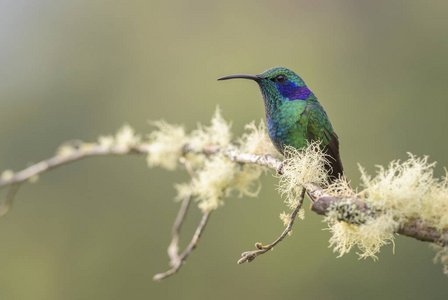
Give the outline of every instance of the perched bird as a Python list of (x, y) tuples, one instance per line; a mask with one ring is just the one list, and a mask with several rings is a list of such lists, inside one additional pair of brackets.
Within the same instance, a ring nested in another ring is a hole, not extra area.
[(345, 177), (339, 151), (339, 144), (338, 137), (334, 131), (326, 113), (314, 94), (306, 85), (304, 81), (299, 76), (289, 69), (277, 67), (268, 70), (259, 75), (247, 75), (243, 74), (226, 76), (220, 78), (217, 80), (224, 80), (238, 78), (251, 79), (258, 83), (260, 89), (264, 100), (267, 127), (270, 138), (278, 151), (283, 155), (285, 146), (288, 145), (297, 149), (301, 149), (307, 146), (307, 142), (320, 140), (320, 146), (325, 153), (330, 156), (328, 158), (330, 164), (326, 166), (329, 177), (329, 181), (332, 182), (339, 177)]

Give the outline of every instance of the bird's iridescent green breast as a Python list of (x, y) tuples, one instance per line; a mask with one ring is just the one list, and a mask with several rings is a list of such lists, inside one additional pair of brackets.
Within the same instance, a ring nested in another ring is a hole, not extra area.
[(298, 100), (285, 102), (269, 115), (267, 113), (267, 125), (270, 138), (278, 150), (282, 153), (285, 145), (288, 145), (298, 149), (305, 147), (309, 141), (320, 140), (322, 148), (329, 144), (333, 130), (326, 114), (319, 102), (312, 100)]
[(308, 121), (306, 114), (304, 114), (306, 106), (306, 101), (288, 101), (283, 103), (274, 111), (270, 115), (266, 114), (267, 120), (267, 126), (269, 131), (269, 135), (272, 141), (278, 150), (283, 153), (284, 145), (289, 145), (297, 148), (301, 148), (306, 145), (306, 129)]

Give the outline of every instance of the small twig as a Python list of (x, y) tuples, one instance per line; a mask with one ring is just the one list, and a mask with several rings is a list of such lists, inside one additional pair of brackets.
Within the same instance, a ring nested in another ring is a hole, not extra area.
[(183, 200), (177, 216), (174, 223), (172, 230), (172, 239), (167, 251), (170, 258), (170, 266), (174, 266), (179, 262), (180, 258), (178, 254), (179, 248), (180, 230), (187, 213), (191, 199), (191, 194), (188, 194)]
[(0, 206), (0, 216), (2, 216), (8, 213), (11, 207), (16, 194), (18, 191), (21, 185), (21, 182), (17, 183), (14, 183), (9, 189), (6, 196), (5, 200)]
[[(181, 227), (186, 217), (191, 199), (192, 197), (191, 190), (190, 193), (184, 197), (180, 208), (172, 228), (172, 239), (170, 244), (167, 250), (170, 261), (169, 265), (173, 267), (180, 261), (179, 253), (179, 244)], [(192, 177), (195, 177), (196, 175), (190, 163), (183, 157), (181, 157), (180, 160), (184, 165), (188, 174)]]
[(163, 273), (156, 274), (153, 278), (155, 280), (161, 280), (174, 274), (178, 272), (183, 263), (191, 253), (196, 247), (203, 232), (209, 218), (212, 212), (209, 210), (204, 213), (201, 220), (200, 224), (199, 224), (191, 241), (182, 254), (180, 255), (178, 260), (172, 268), (167, 271)]
[(86, 149), (81, 148), (68, 155), (58, 155), (42, 161), (14, 174), (14, 175), (7, 179), (0, 179), (0, 188), (17, 183), (23, 182), (35, 176), (60, 166), (66, 164), (91, 156), (114, 155), (150, 153), (151, 148), (151, 144), (140, 144), (128, 147), (125, 146), (121, 147), (105, 147), (101, 145), (91, 144), (93, 145), (86, 144)]
[(273, 243), (267, 245), (263, 245), (258, 242), (254, 246), (259, 250), (249, 251), (242, 253), (242, 259), (238, 260), (238, 264), (240, 264), (253, 261), (257, 256), (261, 255), (274, 248), (278, 243), (282, 241), (285, 237), (291, 230), (297, 214), (302, 206), (306, 189), (303, 188), (300, 196), (299, 201), (296, 207), (292, 213), (288, 225), (283, 232)]
[(7, 186), (11, 186), (10, 190), (7, 195), (5, 201), (1, 204), (0, 213), (1, 217), (9, 211), (15, 196), (21, 184), (39, 175), (55, 168), (87, 157), (94, 156), (114, 155), (135, 154), (149, 153), (151, 148), (151, 144), (139, 144), (131, 146), (113, 147), (106, 147), (96, 144), (84, 144), (84, 146), (80, 146), (69, 155), (58, 155), (35, 164), (21, 171), (15, 173), (10, 178), (6, 179), (0, 178), (0, 189)]

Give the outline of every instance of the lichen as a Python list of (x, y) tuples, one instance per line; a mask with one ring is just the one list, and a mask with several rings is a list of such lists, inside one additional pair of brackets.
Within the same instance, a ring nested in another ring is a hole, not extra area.
[[(237, 191), (240, 196), (256, 196), (261, 188), (259, 178), (264, 169), (257, 165), (241, 165), (230, 160), (221, 153), (209, 156), (201, 153), (207, 146), (215, 146), (222, 150), (231, 150), (238, 149), (232, 143), (231, 123), (226, 121), (222, 116), (219, 108), (217, 108), (208, 127), (198, 123), (197, 128), (190, 133), (186, 133), (184, 127), (169, 124), (163, 121), (153, 122), (157, 129), (148, 136), (151, 150), (147, 160), (150, 167), (160, 166), (170, 170), (176, 169), (181, 161), (194, 174), (191, 183), (178, 184), (174, 187), (179, 191), (176, 200), (180, 200), (190, 194), (196, 199), (201, 210), (214, 210), (223, 204), (223, 199), (233, 191)], [(250, 131), (244, 140), (244, 145), (253, 148), (260, 144), (260, 138), (265, 138), (261, 132), (248, 129)], [(192, 153), (183, 153), (183, 149), (186, 145), (193, 150)]]
[(115, 141), (115, 140), (113, 136), (112, 135), (108, 135), (106, 136), (100, 136), (98, 139), (98, 144), (106, 149), (111, 149), (113, 145), (114, 147)]
[(77, 148), (72, 145), (66, 144), (62, 144), (56, 151), (56, 155), (62, 157), (67, 157), (73, 155), (77, 150)]
[(436, 251), (436, 254), (434, 258), (434, 263), (436, 263), (440, 262), (443, 266), (443, 270), (444, 274), (448, 275), (448, 247), (446, 246), (442, 246), (434, 244), (431, 244), (430, 247), (433, 248), (434, 251)]
[(279, 152), (275, 148), (268, 135), (265, 123), (262, 119), (256, 127), (254, 120), (250, 123), (245, 125), (246, 132), (237, 140), (240, 146), (240, 150), (243, 152), (251, 153), (259, 155), (264, 155), (269, 154), (275, 157), (280, 157)]
[(223, 204), (223, 198), (228, 195), (229, 195), (234, 178), (237, 171), (237, 166), (227, 158), (220, 154), (221, 155), (216, 155), (206, 160), (203, 167), (192, 180), (192, 188), (193, 194), (199, 202), (198, 207), (204, 212), (208, 210), (214, 210), (218, 208), (218, 206)]
[[(397, 161), (391, 162), (387, 168), (379, 166), (377, 175), (373, 178), (366, 173), (364, 169), (360, 167), (364, 189), (358, 193), (357, 198), (362, 199), (368, 204), (376, 209), (378, 213), (374, 218), (360, 214), (356, 215), (363, 223), (358, 225), (337, 221), (344, 218), (340, 211), (341, 206), (333, 206), (325, 219), (329, 224), (329, 228), (333, 235), (330, 240), (330, 245), (342, 255), (350, 251), (355, 244), (360, 250), (359, 255), (364, 258), (369, 257), (376, 258), (376, 254), (384, 244), (393, 243), (394, 234), (401, 225), (413, 219), (418, 218), (428, 225), (440, 230), (448, 229), (448, 189), (446, 177), (439, 179), (433, 177), (435, 163), (428, 162), (428, 157), (419, 158), (409, 153), (409, 159), (403, 162)], [(346, 216), (355, 213), (351, 210)], [(348, 219), (349, 223), (354, 219)]]
[(381, 247), (386, 244), (393, 243), (394, 239), (393, 233), (398, 225), (389, 215), (385, 214), (375, 218), (368, 218), (364, 224), (358, 225), (351, 224), (344, 222), (335, 222), (334, 220), (327, 217), (324, 219), (330, 224), (329, 229), (333, 235), (330, 239), (330, 247), (333, 247), (334, 252), (339, 252), (339, 257), (349, 252), (353, 246), (357, 246), (360, 251), (356, 253), (362, 258), (370, 257), (374, 259), (378, 259), (376, 255), (380, 250)]
[(325, 170), (325, 166), (328, 162), (325, 155), (320, 148), (318, 143), (314, 142), (309, 144), (304, 150), (298, 150), (292, 147), (287, 146), (284, 153), (285, 157), (282, 167), (282, 173), (279, 177), (279, 191), (285, 198), (285, 202), (291, 210), (297, 206), (304, 184), (309, 183), (315, 183), (319, 185), (325, 185), (327, 181), (327, 174)]
[(376, 177), (371, 179), (361, 167), (363, 185), (366, 187), (361, 193), (365, 196), (365, 201), (382, 210), (386, 210), (392, 214), (395, 220), (401, 224), (417, 216), (422, 219), (423, 222), (440, 230), (448, 228), (448, 187), (446, 177), (441, 179), (433, 177), (435, 163), (429, 163), (427, 156), (419, 158), (409, 153), (409, 159), (403, 162), (397, 161), (390, 162), (388, 169), (380, 166)]
[(184, 199), (186, 197), (188, 197), (192, 195), (192, 190), (191, 183), (178, 183), (174, 185), (175, 190), (176, 188), (177, 194), (175, 198), (176, 201), (180, 201)]
[(124, 147), (129, 148), (139, 143), (141, 139), (141, 137), (135, 133), (135, 131), (130, 125), (126, 124), (125, 124), (118, 130), (115, 136), (114, 142), (115, 146), (120, 147)]
[(333, 181), (324, 189), (326, 193), (337, 196), (346, 197), (353, 197), (357, 195), (356, 190), (353, 189), (350, 184), (348, 180), (344, 177), (337, 179)]
[(263, 171), (262, 167), (256, 165), (252, 165), (246, 164), (243, 166), (239, 166), (240, 170), (237, 172), (235, 180), (235, 188), (239, 193), (240, 198), (245, 195), (252, 197), (256, 197), (259, 193), (261, 189), (261, 184), (259, 179)]
[(360, 225), (365, 223), (371, 216), (373, 209), (365, 211), (367, 212), (359, 210), (355, 202), (352, 198), (345, 198), (340, 201), (336, 202), (332, 202), (329, 207), (327, 216), (332, 219), (339, 221), (343, 221), (350, 224), (355, 224)]
[(154, 131), (149, 135), (149, 141), (151, 146), (151, 150), (147, 157), (147, 162), (149, 167), (160, 166), (168, 170), (174, 170), (178, 165), (178, 161), (182, 154), (182, 148), (185, 144), (187, 140), (184, 127), (179, 125), (172, 125), (164, 121), (155, 121), (155, 122), (150, 123), (158, 129)]
[(5, 170), (1, 173), (0, 177), (2, 180), (7, 181), (11, 180), (14, 176), (14, 172), (11, 170)]
[(205, 146), (214, 145), (221, 147), (227, 147), (230, 143), (233, 136), (231, 130), (231, 123), (226, 121), (221, 114), (221, 110), (217, 107), (213, 116), (211, 120), (211, 126), (203, 126), (202, 124), (198, 124), (198, 128), (190, 133), (188, 141), (189, 145), (193, 147), (193, 149), (203, 149)]

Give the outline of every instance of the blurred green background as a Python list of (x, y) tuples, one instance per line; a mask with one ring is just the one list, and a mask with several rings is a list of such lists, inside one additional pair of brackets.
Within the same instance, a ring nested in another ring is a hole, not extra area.
[[(172, 123), (184, 123), (190, 130), (199, 122), (207, 123), (217, 105), (221, 106), (225, 118), (232, 121), (235, 134), (240, 135), (246, 122), (263, 118), (264, 110), (257, 85), (246, 81), (217, 82), (216, 77), (238, 73), (258, 74), (271, 67), (284, 65), (300, 74), (323, 104), (340, 138), (342, 158), (349, 177), (356, 186), (359, 182), (358, 162), (374, 173), (376, 164), (386, 164), (393, 159), (405, 159), (408, 151), (418, 155), (430, 155), (430, 161), (439, 161), (435, 174), (440, 177), (448, 164), (446, 130), (448, 126), (448, 1), (286, 1), (143, 1), (0, 0), (0, 169), (20, 170), (29, 164), (51, 156), (62, 142), (73, 139), (94, 140), (100, 135), (112, 133), (126, 121), (144, 134), (152, 130), (146, 121), (163, 118)], [(212, 217), (199, 246), (178, 274), (160, 283), (153, 282), (151, 276), (168, 268), (166, 250), (178, 205), (174, 200), (173, 183), (186, 181), (185, 173), (147, 168), (143, 156), (86, 159), (45, 174), (37, 184), (22, 186), (11, 213), (0, 219), (0, 299), (285, 299), (446, 299), (448, 278), (442, 274), (442, 266), (431, 263), (435, 253), (426, 244), (409, 238), (397, 237), (394, 255), (390, 245), (383, 248), (378, 261), (359, 260), (355, 252), (340, 258), (328, 248), (329, 233), (318, 215), (308, 212), (305, 220), (296, 222), (293, 234), (272, 252), (245, 266), (235, 264), (242, 251), (252, 250), (255, 242), (271, 242), (284, 229), (278, 215), (286, 208), (276, 190), (276, 179), (269, 174), (263, 177), (263, 191), (257, 199), (231, 197)], [(186, 244), (198, 222), (199, 213), (195, 207), (187, 220), (182, 245)]]

